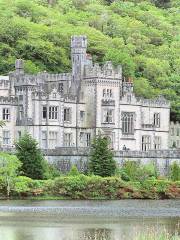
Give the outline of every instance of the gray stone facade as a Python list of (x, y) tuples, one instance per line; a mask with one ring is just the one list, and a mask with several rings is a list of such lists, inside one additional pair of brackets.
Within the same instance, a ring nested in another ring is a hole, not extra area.
[(170, 122), (169, 140), (169, 147), (172, 149), (180, 149), (180, 123), (178, 122)]
[[(123, 166), (124, 162), (128, 160), (131, 161), (136, 161), (144, 165), (146, 164), (153, 163), (156, 167), (158, 171), (161, 176), (168, 175), (168, 174), (170, 170), (170, 165), (174, 163), (172, 162), (178, 162), (176, 163), (180, 164), (180, 150), (153, 150), (144, 152), (140, 151), (115, 151), (114, 153), (114, 157), (116, 161), (119, 166)], [(76, 165), (80, 171), (84, 171), (87, 170), (88, 163), (89, 157), (89, 149), (82, 148), (76, 149), (78, 148), (58, 148), (54, 151), (55, 150), (48, 150), (44, 151), (44, 153), (49, 163), (54, 164), (63, 172), (65, 172), (69, 171), (72, 165)]]
[(22, 60), (17, 60), (15, 64), (15, 70), (7, 76), (0, 76), (0, 118), (6, 122), (6, 126), (0, 129), (1, 143), (1, 147), (10, 147), (14, 145), (14, 141), (22, 135), (24, 131), (28, 131), (38, 142), (40, 147), (45, 150), (65, 147), (70, 148), (84, 148), (89, 147), (93, 138), (99, 132), (110, 139), (112, 147), (116, 152), (127, 149), (134, 151), (164, 150), (168, 148), (170, 105), (168, 101), (161, 96), (155, 99), (144, 99), (135, 96), (133, 89), (133, 81), (124, 79), (121, 66), (114, 67), (111, 62), (107, 62), (102, 66), (97, 63), (93, 63), (91, 57), (87, 52), (87, 40), (86, 36), (73, 36), (71, 39), (71, 47), (72, 69), (71, 73), (52, 74), (44, 72), (33, 75), (25, 74)]

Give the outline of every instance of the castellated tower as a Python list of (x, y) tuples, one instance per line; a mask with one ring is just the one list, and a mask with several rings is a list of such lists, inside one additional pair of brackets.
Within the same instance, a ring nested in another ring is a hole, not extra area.
[(83, 77), (84, 71), (84, 67), (86, 63), (86, 59), (87, 41), (87, 37), (85, 36), (75, 36), (71, 37), (71, 50), (72, 68), (72, 84), (71, 89), (72, 87), (72, 93), (77, 93), (78, 90), (80, 86), (80, 82)]

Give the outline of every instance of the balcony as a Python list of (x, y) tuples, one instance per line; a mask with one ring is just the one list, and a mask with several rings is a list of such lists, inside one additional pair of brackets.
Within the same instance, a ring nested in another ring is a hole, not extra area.
[(22, 118), (24, 119), (19, 120), (21, 119), (17, 119), (16, 122), (16, 126), (30, 126), (34, 125), (33, 120), (32, 118)]
[(154, 128), (155, 127), (154, 124), (142, 124), (142, 128)]
[(103, 106), (115, 106), (115, 100), (109, 99), (102, 99), (101, 104)]

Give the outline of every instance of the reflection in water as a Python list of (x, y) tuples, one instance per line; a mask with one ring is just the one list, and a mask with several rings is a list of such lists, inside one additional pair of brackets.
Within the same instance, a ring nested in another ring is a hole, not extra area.
[[(90, 207), (94, 212), (92, 216), (82, 216), (78, 212), (69, 216), (62, 215), (58, 213), (54, 215), (50, 212), (45, 213), (41, 212), (37, 213), (31, 212), (26, 213), (22, 212), (4, 213), (0, 212), (0, 240), (136, 240), (138, 235), (143, 233), (145, 235), (149, 233), (154, 233), (157, 235), (164, 231), (172, 236), (176, 231), (178, 234), (180, 223), (180, 218), (163, 217), (163, 214), (167, 208), (170, 214), (172, 209), (177, 212), (179, 211), (180, 201), (137, 201), (133, 200), (134, 201), (58, 201), (38, 201), (34, 202), (20, 201), (0, 202), (1, 206), (44, 206), (79, 207), (80, 210), (82, 206)], [(133, 206), (141, 212), (143, 217), (143, 209), (148, 209), (149, 213), (153, 209), (161, 210), (161, 217), (144, 218), (142, 217), (137, 218), (108, 216), (103, 217), (97, 214), (93, 209), (93, 207), (98, 207), (103, 213), (107, 207), (115, 211), (121, 208), (123, 212), (128, 209), (132, 209)]]
[(39, 226), (39, 224), (35, 222), (24, 222), (20, 224), (9, 222), (5, 223), (0, 221), (0, 240), (126, 240), (128, 239), (135, 240), (137, 236), (141, 233), (147, 234), (150, 233), (156, 233), (156, 236), (161, 232), (165, 231), (171, 235), (178, 231), (178, 219), (161, 220), (160, 222), (156, 219), (147, 220), (137, 219), (136, 222), (133, 220), (126, 220), (114, 223), (105, 224), (100, 222), (92, 224), (93, 223), (88, 223), (88, 219), (84, 219), (84, 223), (62, 223), (56, 224), (58, 223), (49, 222), (49, 226)]
[(84, 231), (80, 231), (78, 234), (78, 239), (81, 240), (110, 240), (114, 239), (113, 237), (112, 230), (108, 229), (85, 229)]

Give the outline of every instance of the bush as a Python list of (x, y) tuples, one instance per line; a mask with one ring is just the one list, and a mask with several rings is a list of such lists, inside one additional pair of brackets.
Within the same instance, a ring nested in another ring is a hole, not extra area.
[(33, 181), (32, 179), (25, 176), (18, 176), (15, 180), (15, 182), (14, 189), (13, 189), (15, 193), (20, 193), (18, 194), (26, 193), (30, 192), (30, 188)]
[(174, 162), (171, 166), (170, 171), (170, 179), (173, 181), (180, 181), (180, 166), (176, 163), (178, 162)]
[(158, 176), (156, 169), (154, 165), (150, 163), (151, 164), (144, 165), (140, 165), (140, 163), (133, 161), (126, 161), (124, 164), (124, 165), (119, 171), (120, 174), (122, 179), (125, 181), (138, 181), (142, 182), (153, 177), (156, 178), (157, 178), (157, 174)]
[(69, 176), (78, 176), (80, 174), (76, 166), (74, 164), (71, 168), (70, 173), (69, 171)]

